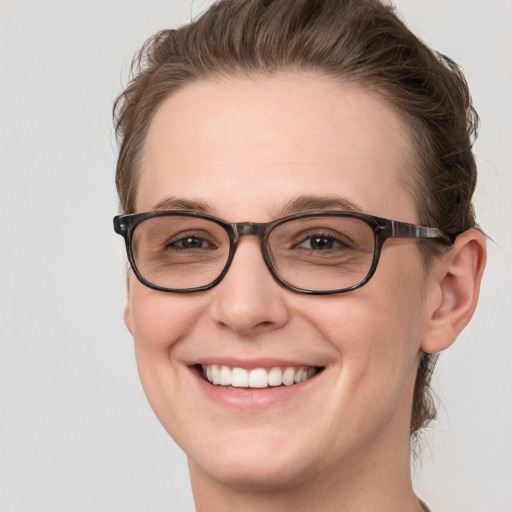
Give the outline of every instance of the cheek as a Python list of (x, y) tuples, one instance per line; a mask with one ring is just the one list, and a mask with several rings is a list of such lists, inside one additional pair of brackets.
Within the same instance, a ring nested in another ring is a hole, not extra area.
[(421, 341), (424, 323), (424, 306), (423, 289), (425, 284), (422, 267), (417, 265), (405, 266), (396, 263), (402, 260), (393, 261), (393, 265), (384, 258), (374, 278), (362, 288), (344, 296), (326, 298), (313, 309), (309, 309), (308, 318), (336, 348), (342, 360), (342, 377), (344, 386), (349, 380), (351, 387), (359, 387), (363, 383), (374, 388), (395, 382), (396, 387), (403, 386), (404, 382), (415, 377), (419, 348)]
[(141, 383), (149, 403), (156, 415), (173, 438), (180, 429), (180, 411), (183, 407), (184, 390), (180, 384), (182, 378), (183, 364), (176, 356), (181, 343), (193, 329), (204, 313), (203, 299), (197, 295), (168, 294), (151, 290), (137, 282), (132, 281), (130, 287), (128, 310), (134, 342), (136, 362)]
[(132, 282), (128, 302), (131, 330), (137, 349), (155, 352), (168, 352), (170, 348), (185, 336), (196, 319), (202, 313), (201, 302), (196, 300), (194, 309), (189, 305), (190, 297), (151, 290), (137, 282)]
[[(134, 341), (136, 361), (141, 380), (149, 400), (154, 405), (159, 390), (173, 385), (175, 375), (172, 369), (177, 367), (180, 362), (171, 356), (172, 352), (191, 331), (204, 311), (201, 298), (175, 294), (169, 294), (152, 290), (136, 282), (131, 282), (128, 304), (128, 313), (131, 330)], [(191, 300), (194, 300), (192, 308)]]

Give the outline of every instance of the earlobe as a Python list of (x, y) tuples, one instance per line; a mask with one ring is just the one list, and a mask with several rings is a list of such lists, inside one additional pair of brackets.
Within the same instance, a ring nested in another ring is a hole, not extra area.
[(124, 318), (124, 322), (127, 328), (133, 337), (132, 322), (130, 304), (130, 290), (131, 286), (130, 273), (131, 268), (128, 268), (126, 278), (126, 291), (127, 297), (123, 313)]
[(427, 353), (433, 353), (441, 351), (450, 346), (472, 317), (478, 301), (481, 280), (486, 260), (486, 246), (484, 234), (475, 229), (471, 229), (458, 236), (452, 248), (436, 262), (431, 270), (436, 281), (434, 284), (437, 290), (435, 301), (430, 308), (427, 328), (422, 339), (421, 350)]
[(132, 326), (131, 309), (130, 311), (129, 299), (127, 299), (124, 309), (124, 322), (127, 328), (132, 335), (133, 335)]

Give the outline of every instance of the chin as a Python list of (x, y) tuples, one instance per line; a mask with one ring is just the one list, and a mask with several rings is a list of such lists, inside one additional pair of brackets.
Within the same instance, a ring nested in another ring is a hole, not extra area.
[(196, 470), (225, 486), (239, 489), (259, 491), (269, 491), (293, 487), (306, 480), (305, 473), (308, 473), (299, 461), (286, 460), (281, 456), (276, 460), (275, 456), (271, 461), (269, 456), (264, 457), (256, 455), (243, 454), (234, 456), (231, 454), (221, 460), (205, 460), (195, 461), (188, 459), (192, 474)]
[(291, 440), (286, 441), (287, 435), (272, 436), (267, 432), (263, 435), (257, 435), (252, 432), (243, 436), (231, 436), (227, 438), (217, 439), (213, 448), (202, 444), (189, 450), (182, 446), (188, 455), (191, 474), (197, 471), (222, 484), (231, 487), (258, 490), (273, 490), (277, 488), (292, 487), (299, 484), (306, 479), (309, 472), (313, 473), (308, 463), (308, 459), (305, 455), (304, 448), (308, 443), (299, 446)]

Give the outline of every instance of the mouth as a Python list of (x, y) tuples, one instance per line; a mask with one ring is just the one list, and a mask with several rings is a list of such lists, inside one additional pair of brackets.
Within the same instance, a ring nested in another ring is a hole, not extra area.
[(214, 364), (203, 364), (195, 366), (204, 380), (215, 386), (234, 388), (255, 389), (274, 388), (282, 386), (292, 386), (306, 381), (312, 378), (323, 370), (323, 367), (307, 367), (309, 366), (295, 367), (290, 366), (282, 367), (274, 367), (266, 368), (262, 367), (250, 369)]

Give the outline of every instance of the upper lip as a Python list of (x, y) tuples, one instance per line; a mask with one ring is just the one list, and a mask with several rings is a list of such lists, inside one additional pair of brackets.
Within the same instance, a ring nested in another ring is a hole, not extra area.
[(325, 365), (310, 361), (289, 359), (273, 358), (252, 358), (250, 359), (229, 357), (213, 356), (211, 357), (199, 358), (199, 359), (191, 363), (191, 365), (202, 365), (204, 366), (216, 364), (214, 365), (226, 366), (234, 368), (243, 368), (249, 370), (259, 368), (288, 367), (304, 368), (313, 367), (321, 367)]

